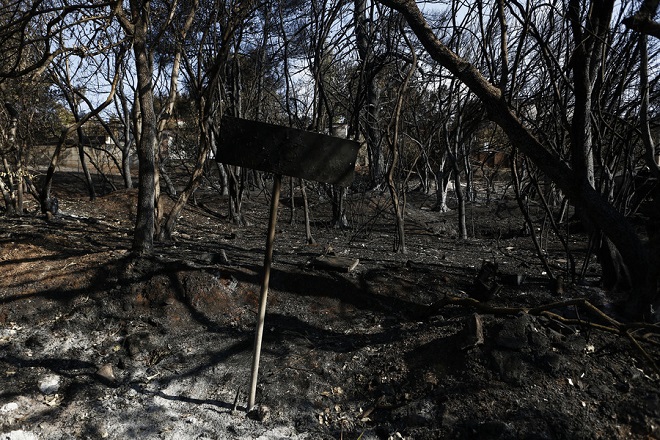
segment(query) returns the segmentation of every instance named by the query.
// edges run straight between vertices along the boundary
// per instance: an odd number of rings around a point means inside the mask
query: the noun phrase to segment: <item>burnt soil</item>
[[[59,198],[60,214],[48,222],[33,206],[23,217],[0,217],[0,439],[138,438],[143,439],[569,439],[660,438],[660,383],[652,362],[659,363],[658,334],[651,326],[633,331],[630,337],[610,331],[615,325],[582,305],[564,305],[570,299],[584,299],[618,321],[615,295],[598,288],[599,269],[595,262],[586,268],[587,282],[558,289],[548,281],[529,237],[520,235],[523,223],[515,202],[506,197],[469,205],[467,216],[471,239],[457,240],[455,212],[432,212],[434,197],[411,191],[406,204],[407,254],[395,253],[391,206],[386,192],[353,192],[347,197],[348,228],[335,228],[330,224],[331,202],[309,186],[315,245],[306,244],[302,209],[295,210],[295,222],[290,224],[291,200],[285,186],[279,213],[255,412],[246,413],[255,320],[259,299],[270,191],[252,191],[242,207],[251,226],[236,227],[226,219],[227,199],[203,187],[183,213],[171,242],[156,244],[153,256],[134,259],[130,254],[137,190],[114,191],[89,202],[79,175],[60,173],[55,176],[54,194]],[[468,299],[478,293],[474,282],[484,259],[499,265],[494,281],[501,287],[487,303]],[[566,254],[553,234],[542,231],[541,238],[551,266],[558,273],[566,264]],[[352,271],[330,270],[313,264],[322,255],[359,263]],[[580,265],[584,258],[585,236],[571,234],[569,245]],[[542,219],[540,207],[532,215]]]

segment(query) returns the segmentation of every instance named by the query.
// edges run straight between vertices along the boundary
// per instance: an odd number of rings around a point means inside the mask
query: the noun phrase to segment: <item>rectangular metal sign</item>
[[[353,180],[357,155],[360,145],[355,141],[272,124],[225,116],[222,120],[220,137],[217,147],[216,160],[222,163],[246,167],[272,173],[345,186],[349,186]]]

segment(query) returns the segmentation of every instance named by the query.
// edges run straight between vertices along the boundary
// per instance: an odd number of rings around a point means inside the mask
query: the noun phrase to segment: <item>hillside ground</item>
[[[468,240],[457,239],[455,212],[432,212],[434,197],[411,191],[406,204],[407,254],[393,253],[392,213],[387,192],[351,192],[347,200],[348,228],[332,228],[329,201],[309,187],[315,245],[306,244],[301,208],[290,223],[291,200],[285,187],[279,214],[255,412],[246,413],[255,320],[259,297],[270,191],[252,191],[242,207],[252,226],[236,227],[226,220],[227,200],[204,187],[185,210],[171,242],[157,243],[153,257],[135,259],[130,254],[137,190],[114,191],[89,202],[79,175],[58,173],[53,191],[59,199],[60,214],[49,222],[33,208],[23,217],[0,217],[0,438],[5,439],[380,439],[641,439],[660,438],[660,390],[654,364],[660,363],[657,328],[644,327],[626,336],[609,331],[616,325],[598,315],[597,309],[620,321],[615,303],[621,297],[598,288],[599,268],[594,262],[586,266],[586,283],[551,285],[528,236],[521,236],[523,222],[515,202],[507,197],[468,205]],[[500,286],[488,302],[475,302],[475,280],[484,261],[497,263],[497,272],[487,280]],[[538,231],[552,268],[559,272],[566,267],[567,255],[553,233]],[[358,263],[352,271],[334,270],[314,264],[319,255]],[[585,256],[585,236],[571,234],[568,245],[580,266]],[[587,300],[594,310],[570,299]]]

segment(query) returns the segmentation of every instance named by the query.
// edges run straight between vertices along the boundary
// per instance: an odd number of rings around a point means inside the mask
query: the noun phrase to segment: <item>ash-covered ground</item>
[[[468,207],[469,240],[457,240],[455,213],[432,212],[433,197],[411,192],[406,207],[407,254],[393,253],[394,227],[387,193],[369,192],[348,195],[349,228],[339,229],[329,226],[330,204],[310,191],[315,246],[306,244],[301,208],[290,224],[290,200],[283,200],[277,229],[256,409],[247,416],[246,408],[268,214],[268,191],[253,192],[243,207],[252,226],[236,227],[225,219],[226,200],[200,189],[196,206],[187,207],[172,242],[157,244],[154,256],[136,259],[129,254],[137,191],[117,191],[89,202],[76,175],[57,177],[55,191],[60,199],[60,215],[49,222],[34,210],[23,217],[0,218],[0,439],[363,439],[637,439],[660,438],[660,381],[652,363],[659,363],[658,327],[648,326],[616,333],[616,323],[626,324],[616,311],[617,295],[598,288],[598,266],[589,266],[586,285],[567,285],[560,291],[548,281],[529,237],[519,236],[523,223],[514,201],[503,199],[490,204],[476,203]],[[490,279],[501,287],[488,302],[473,302],[475,281],[484,260],[497,263],[497,270]],[[553,268],[566,267],[566,254],[551,233],[541,237]],[[359,264],[349,272],[316,266],[313,261],[321,255]],[[577,259],[584,257],[585,237],[570,236],[572,249]],[[605,320],[597,310],[607,313],[615,322]]]

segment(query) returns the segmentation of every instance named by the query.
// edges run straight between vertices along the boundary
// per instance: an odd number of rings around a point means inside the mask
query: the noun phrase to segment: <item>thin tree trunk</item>
[[[519,206],[520,211],[523,215],[528,230],[538,256],[546,272],[551,280],[556,279],[551,269],[540,245],[533,223],[529,214],[529,210],[524,201],[521,193],[520,184],[520,177],[518,172],[517,159],[515,151],[513,152],[511,164],[512,179],[517,202]]]
[[[2,194],[5,204],[5,215],[12,216],[16,215],[16,210],[14,205],[14,201],[12,199],[12,192],[10,188],[6,184],[0,176],[0,191]]]
[[[161,160],[159,163],[159,173],[162,179],[165,183],[165,185],[167,192],[171,197],[175,197],[177,195],[177,191],[172,180],[167,172],[165,168],[165,160]]]
[[[229,194],[229,187],[228,176],[225,163],[224,165],[216,161],[216,165],[219,175],[219,179],[220,191],[221,195],[226,196]]]
[[[154,181],[156,214],[155,215],[155,233],[158,238],[171,235],[172,229],[162,234],[162,229],[163,219],[165,215],[164,209],[164,205],[161,199],[160,184],[161,176],[165,182],[168,193],[172,196],[176,196],[176,190],[165,169],[165,163],[167,159],[163,150],[163,139],[167,124],[171,119],[174,112],[174,108],[178,94],[178,87],[183,47],[181,42],[177,41],[172,65],[168,97],[159,118],[157,130],[157,153],[155,157],[156,164]],[[185,39],[192,24],[197,10],[199,6],[199,0],[195,0],[192,5],[182,29],[178,37],[181,39]]]
[[[433,209],[434,211],[445,212],[449,211],[447,204],[448,183],[450,178],[451,171],[445,171],[445,165],[447,158],[447,151],[445,150],[442,154],[441,160],[439,161],[438,170],[436,174],[436,203]]]
[[[131,133],[131,125],[128,121],[129,117],[133,120],[135,120],[133,113],[128,107],[128,101],[121,91],[120,97],[124,118],[124,140],[121,149],[122,156],[121,157],[121,172],[124,182],[124,187],[128,189],[133,188],[133,184],[131,172],[130,153],[133,143],[136,138],[135,133]],[[137,124],[133,123],[133,128],[137,127]],[[135,109],[135,104],[132,108]]]
[[[290,199],[291,206],[290,209],[290,222],[289,220],[290,225],[294,225],[295,223],[295,209],[296,211],[295,202],[294,181],[294,177],[290,177],[289,181]]]
[[[211,148],[215,141],[214,131],[208,127],[207,123],[203,123],[200,127],[202,131],[201,138],[201,143],[196,160],[195,165],[190,178],[186,186],[179,196],[166,218],[164,224],[161,228],[158,238],[160,240],[170,239],[182,210],[196,189],[203,174],[205,161]],[[232,206],[230,201],[230,207]]]
[[[299,179],[299,184],[303,198],[303,202],[305,225],[306,239],[308,244],[315,244],[316,242],[312,235],[311,229],[311,225],[309,207],[308,199],[304,181],[303,179]]]
[[[5,102],[5,107],[10,117],[8,135],[7,141],[9,145],[15,144],[17,135],[19,113],[15,108],[11,102]],[[6,214],[11,216],[16,215],[17,209],[13,195],[11,186],[7,186],[0,176],[0,191],[2,192],[6,207]],[[11,171],[5,158],[3,156],[3,164],[5,169],[5,173],[9,176],[11,176]]]
[[[412,55],[412,60],[409,68],[398,92],[398,97],[394,111],[392,121],[388,130],[388,138],[391,154],[391,161],[387,176],[387,183],[392,200],[395,213],[395,224],[398,241],[395,241],[394,247],[394,251],[399,253],[406,254],[407,252],[405,237],[404,216],[405,204],[401,203],[396,185],[394,179],[394,173],[399,157],[399,132],[401,109],[402,109],[404,96],[409,82],[412,77],[417,66],[417,56],[415,50],[401,25],[402,35],[408,46]]]
[[[464,240],[468,238],[466,215],[466,206],[464,193],[462,187],[461,176],[461,172],[457,157],[458,145],[460,141],[460,132],[462,124],[462,117],[459,108],[456,118],[456,127],[454,128],[453,139],[450,135],[448,126],[444,128],[445,135],[446,153],[452,169],[454,184],[454,190],[457,201],[458,229],[458,234],[460,239]]]
[[[92,178],[89,170],[87,164],[84,148],[84,135],[82,131],[82,127],[78,127],[77,131],[78,139],[78,153],[81,167],[87,184],[90,201],[96,200],[96,194]],[[75,119],[78,119],[77,115]]]
[[[463,159],[463,166],[465,170],[465,180],[466,184],[465,197],[466,201],[471,202],[475,202],[476,192],[474,186],[473,171],[470,162],[470,153],[469,142],[463,142],[463,147],[466,148],[462,153]]]
[[[454,187],[454,191],[456,196],[457,202],[458,226],[459,234],[459,238],[464,240],[468,238],[467,224],[466,219],[466,204],[460,176],[460,170],[456,159],[454,155],[451,153],[449,154],[453,169]]]
[[[354,0],[354,17],[356,41],[361,66],[360,91],[356,99],[360,100],[364,99],[364,132],[367,149],[370,174],[373,188],[383,183],[386,173],[381,134],[378,125],[380,118],[380,91],[376,79],[376,72],[377,68],[372,51],[370,33],[372,25],[367,14],[367,0]],[[356,113],[359,121],[360,106],[356,104]]]
[[[24,176],[25,172],[22,157],[21,150],[20,148],[17,154],[18,158],[17,165],[17,183],[16,190],[17,194],[16,197],[16,213],[21,217],[24,213],[24,185],[25,187]]]

